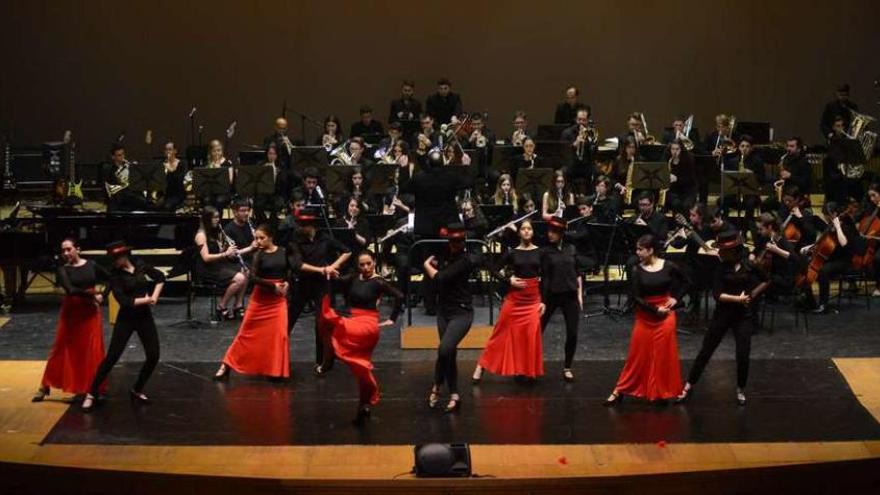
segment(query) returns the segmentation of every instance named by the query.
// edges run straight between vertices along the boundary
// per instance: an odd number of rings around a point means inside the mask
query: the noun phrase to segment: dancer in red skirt
[[[625,365],[614,390],[605,401],[605,405],[615,404],[626,395],[640,397],[650,401],[665,400],[676,397],[681,388],[681,377],[676,335],[676,315],[674,311],[686,290],[686,278],[676,265],[655,255],[655,238],[651,235],[645,235],[637,240],[636,253],[640,261],[632,272],[632,296],[636,306],[635,318],[629,350]]]
[[[103,294],[95,292],[95,286],[98,280],[109,280],[109,272],[93,261],[84,259],[80,255],[80,248],[77,240],[69,238],[61,242],[61,255],[66,263],[58,269],[57,278],[65,293],[58,321],[55,340],[49,355],[40,388],[32,398],[32,402],[41,402],[50,392],[50,386],[74,394],[84,394],[88,392],[96,369],[104,357],[102,320],[100,306],[103,300]]]
[[[534,377],[543,375],[543,365],[541,319],[545,305],[541,302],[540,275],[541,258],[540,249],[532,243],[533,231],[531,221],[525,220],[518,229],[520,242],[517,247],[508,251],[501,260],[501,266],[513,272],[509,277],[510,289],[502,305],[498,320],[479,360],[472,379],[475,384],[480,382],[484,369],[499,375]],[[506,273],[497,273],[498,278],[507,278]]]
[[[392,326],[399,314],[404,295],[383,278],[375,273],[375,260],[372,252],[364,251],[357,258],[358,272],[341,278],[345,288],[346,300],[351,310],[351,317],[339,316],[330,305],[330,296],[325,294],[322,300],[321,315],[322,333],[324,345],[322,367],[326,367],[328,363],[334,356],[348,365],[359,384],[359,405],[354,424],[361,425],[371,416],[371,406],[379,402],[379,390],[377,382],[372,372],[373,366],[371,360],[373,350],[378,343],[380,327]],[[380,322],[377,305],[383,295],[387,295],[393,298],[393,308],[389,318]]]
[[[244,374],[260,375],[278,378],[289,378],[289,339],[287,331],[287,295],[289,287],[287,280],[293,262],[288,257],[285,249],[274,244],[273,234],[266,224],[256,227],[254,237],[258,250],[254,256],[250,278],[255,285],[241,325],[238,334],[228,349],[222,363],[214,377],[215,380],[225,380],[231,370]]]

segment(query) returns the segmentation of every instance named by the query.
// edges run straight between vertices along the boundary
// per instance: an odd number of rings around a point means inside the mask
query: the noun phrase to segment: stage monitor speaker
[[[415,460],[413,471],[417,477],[470,477],[472,473],[470,452],[468,443],[456,444],[446,444],[433,443],[416,445],[414,450]]]

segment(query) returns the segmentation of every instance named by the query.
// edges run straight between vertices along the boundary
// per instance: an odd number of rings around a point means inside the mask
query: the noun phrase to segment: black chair
[[[871,288],[872,278],[866,269],[855,269],[845,273],[838,277],[838,291],[836,297],[836,309],[839,313],[841,306],[841,298],[846,291],[848,304],[852,304],[853,295],[865,296],[866,308],[870,310],[872,297]],[[848,286],[853,285],[856,289],[855,291],[849,290],[844,291],[844,282]]]
[[[186,308],[186,319],[171,326],[188,326],[192,328],[199,328],[205,326],[217,326],[219,322],[217,314],[217,298],[222,295],[225,288],[211,282],[201,280],[196,273],[197,256],[199,256],[199,246],[192,246],[181,252],[167,277],[170,278],[185,274],[187,287],[186,292],[187,301]],[[193,319],[193,304],[196,297],[208,297],[210,302],[210,316],[207,322]]]
[[[799,327],[800,318],[802,317],[804,328],[803,333],[808,335],[808,317],[809,311],[799,301],[800,295],[797,289],[791,289],[773,294],[774,298],[765,296],[761,298],[760,307],[760,316],[759,320],[762,328],[766,328],[770,334],[775,328],[775,321],[777,310],[782,310],[789,309],[794,315],[794,327],[796,331]],[[768,311],[770,315],[770,322],[769,326],[765,325],[766,319]]]

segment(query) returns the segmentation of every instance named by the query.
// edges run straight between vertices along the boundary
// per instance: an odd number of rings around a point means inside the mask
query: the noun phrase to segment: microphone
[[[197,107],[195,106],[193,106],[190,112],[188,117],[191,118],[195,115],[197,111]]]

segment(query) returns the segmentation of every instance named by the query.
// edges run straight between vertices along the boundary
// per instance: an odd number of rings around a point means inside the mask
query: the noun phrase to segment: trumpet
[[[475,146],[478,148],[484,148],[488,145],[487,138],[481,132],[477,137],[475,142]]]
[[[322,137],[322,144],[326,151],[330,152],[337,143],[337,139],[333,136],[325,133]]]
[[[578,142],[576,153],[578,160],[583,160],[584,156],[585,146],[586,142],[589,141],[589,128],[586,126],[580,125],[577,138]]]
[[[516,147],[522,147],[526,138],[528,137],[523,129],[518,129],[513,132],[511,139],[511,144]]]

